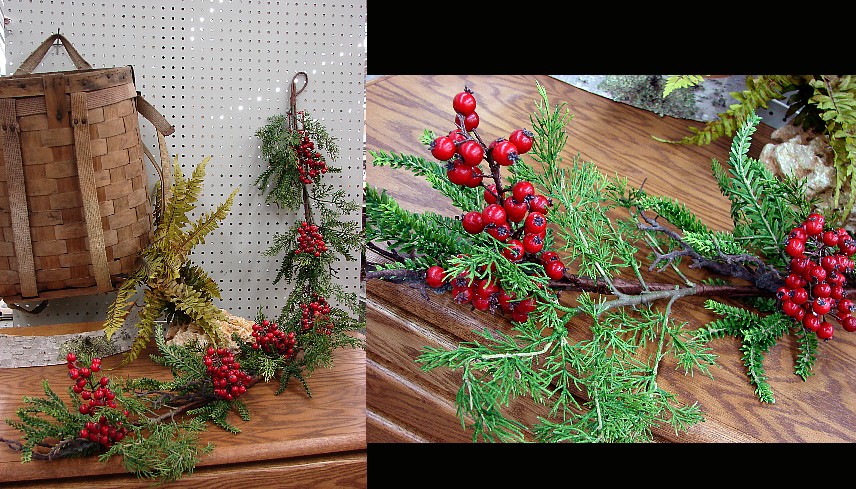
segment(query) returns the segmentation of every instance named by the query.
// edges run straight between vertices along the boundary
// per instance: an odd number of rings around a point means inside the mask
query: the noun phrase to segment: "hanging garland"
[[[268,190],[267,201],[289,210],[301,209],[302,218],[286,232],[278,233],[266,255],[284,255],[274,283],[287,279],[293,287],[277,319],[266,318],[260,309],[254,322],[235,317],[223,311],[198,316],[209,318],[199,335],[178,343],[167,339],[165,329],[145,311],[168,314],[167,323],[195,318],[195,312],[214,310],[213,299],[220,296],[216,285],[186,259],[191,250],[176,245],[184,243],[192,248],[226,216],[235,193],[214,212],[182,232],[201,190],[206,160],[186,179],[175,161],[175,182],[167,202],[156,201],[155,215],[162,216],[154,232],[164,234],[140,254],[144,264],[137,280],[147,286],[141,317],[147,326],[140,329],[138,353],[152,335],[158,353],[150,355],[153,362],[170,370],[173,379],[163,381],[150,378],[113,378],[104,374],[95,348],[86,344],[74,345],[65,358],[70,381],[67,403],[43,380],[44,397],[25,396],[16,418],[5,421],[22,433],[22,441],[0,438],[9,448],[21,452],[22,462],[97,455],[100,462],[120,455],[125,468],[138,477],[168,483],[192,472],[202,455],[212,452],[214,445],[201,443],[200,435],[209,422],[233,434],[242,431],[228,418],[232,412],[246,422],[251,414],[242,400],[258,382],[279,381],[275,395],[282,394],[293,377],[301,382],[307,396],[312,396],[307,379],[317,367],[333,367],[333,350],[344,347],[365,348],[364,338],[350,333],[364,330],[365,322],[355,294],[348,294],[332,278],[337,257],[354,261],[352,251],[362,244],[362,231],[353,223],[339,220],[359,207],[321,179],[324,174],[342,171],[327,164],[324,152],[333,160],[338,152],[334,140],[318,122],[296,109],[296,96],[306,87],[296,90],[295,81],[307,76],[301,72],[293,78],[289,113],[272,117],[256,134],[262,141],[262,154],[271,164],[256,181],[260,189]],[[179,275],[162,274],[170,280],[155,280],[144,272],[164,260],[163,249],[181,249]],[[126,307],[138,307],[121,296],[111,308],[119,325],[127,318]],[[123,364],[132,362],[136,355],[126,358]]]

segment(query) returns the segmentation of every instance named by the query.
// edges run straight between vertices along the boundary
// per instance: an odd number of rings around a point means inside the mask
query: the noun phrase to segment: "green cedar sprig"
[[[773,402],[763,366],[764,354],[793,327],[801,345],[795,370],[804,376],[811,368],[817,343],[778,310],[770,296],[783,279],[785,261],[779,247],[789,230],[811,209],[804,196],[804,182],[791,178],[777,179],[746,153],[758,119],[750,116],[734,138],[727,168],[714,160],[712,169],[723,194],[732,201],[733,232],[712,231],[679,201],[631,188],[625,178],[604,176],[594,164],[575,156],[569,165],[560,165],[569,114],[562,104],[550,109],[545,90],[538,84],[540,100],[531,119],[536,135],[531,157],[542,165],[537,169],[520,160],[510,168],[515,179],[528,180],[553,202],[549,220],[557,226],[551,237],[579,277],[589,277],[604,284],[606,294],[582,290],[570,300],[559,302],[543,292],[538,306],[525,323],[513,323],[511,335],[491,327],[477,333],[486,341],[461,343],[455,349],[425,348],[417,359],[425,369],[450,368],[462,371],[463,384],[455,399],[462,425],[472,430],[474,440],[522,441],[530,436],[539,441],[650,441],[652,426],[668,423],[677,433],[704,419],[698,405],[683,405],[676,396],[657,385],[659,365],[669,356],[688,374],[698,371],[710,376],[716,358],[709,343],[727,334],[741,338],[744,364],[761,402]],[[384,192],[368,187],[366,213],[369,245],[401,268],[398,277],[390,264],[376,266],[377,277],[410,280],[429,264],[439,264],[447,270],[447,279],[462,273],[474,279],[499,275],[503,289],[537,290],[538,272],[502,259],[500,243],[465,234],[458,221],[428,213],[407,213]],[[670,310],[675,301],[708,290],[683,276],[679,267],[682,256],[727,278],[747,279],[758,287],[758,296],[741,298],[748,308],[757,305],[761,314],[709,300],[710,308],[722,317],[694,331],[688,323],[674,321]],[[484,205],[466,189],[450,189],[439,169],[416,157],[376,151],[374,164],[406,169],[431,181],[433,186],[465,211]],[[521,395],[550,406],[550,416],[529,427],[504,416],[502,408]],[[683,281],[670,288],[646,282],[640,257],[647,248],[650,272],[661,262],[671,266]],[[577,324],[586,320],[592,338],[571,343],[567,335],[572,319]],[[622,275],[637,280],[639,293],[626,294]],[[630,211],[625,219],[610,217],[618,207]],[[386,251],[371,242],[387,244]]]

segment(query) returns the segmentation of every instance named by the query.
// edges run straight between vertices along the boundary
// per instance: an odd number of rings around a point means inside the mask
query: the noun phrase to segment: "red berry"
[[[446,136],[439,136],[433,140],[429,147],[433,156],[437,159],[442,161],[446,161],[452,158],[456,151],[456,147],[452,139]]]
[[[526,202],[527,198],[532,196],[535,194],[535,190],[534,186],[531,182],[525,181],[520,181],[515,183],[512,189],[512,192],[515,199],[522,202]]]
[[[805,222],[805,228],[807,236],[814,236],[820,234],[823,230],[825,220],[823,216],[817,213],[811,213],[807,218]]]
[[[76,354],[72,352],[71,352],[69,353],[68,353],[66,358],[67,362],[72,363],[76,361],[77,359]]]
[[[466,187],[473,188],[477,187],[481,185],[483,180],[482,172],[481,168],[477,167],[472,167],[470,173],[468,180],[464,184]]]
[[[464,141],[468,138],[466,134],[460,129],[456,129],[449,132],[448,136],[455,144],[460,143]]]
[[[484,229],[485,225],[483,218],[481,213],[477,211],[471,211],[464,215],[462,220],[462,224],[465,230],[469,233],[474,234],[478,234]]]
[[[805,242],[808,236],[805,227],[796,227],[791,230],[788,237],[790,241],[795,239]]]
[[[487,311],[490,306],[490,299],[486,297],[483,297],[476,295],[472,298],[471,303],[476,310],[483,311]]]
[[[516,322],[521,323],[525,323],[528,319],[528,313],[523,312],[515,309],[511,314],[512,318],[513,321]]]
[[[837,231],[830,230],[822,233],[822,240],[825,245],[830,246],[837,246],[839,240],[839,236]]]
[[[458,164],[460,165],[455,165],[447,171],[447,176],[451,182],[457,185],[465,186],[470,180],[472,176],[472,168],[462,164]]]
[[[804,304],[808,299],[808,294],[805,288],[800,287],[796,289],[791,290],[789,295],[792,302],[798,305]]]
[[[506,223],[506,211],[504,207],[498,204],[488,204],[482,212],[483,219],[486,225],[491,224],[498,226]]]
[[[541,251],[543,247],[544,242],[540,235],[536,234],[525,234],[523,240],[523,245],[526,252],[530,253],[535,254]]]
[[[476,282],[474,292],[478,296],[488,298],[495,293],[499,293],[499,288],[495,282],[485,279],[481,279]]]
[[[830,297],[831,293],[831,285],[825,282],[816,284],[812,288],[812,292],[815,297],[822,297],[826,298]]]
[[[533,141],[534,134],[525,129],[517,129],[511,133],[508,139],[514,144],[517,149],[519,154],[523,154],[529,151],[532,147],[534,140]]]
[[[807,283],[806,279],[797,274],[791,273],[786,277],[785,282],[785,287],[789,289],[795,289],[803,286]]]
[[[802,311],[802,308],[800,306],[789,300],[785,300],[782,304],[782,309],[785,314],[791,317],[797,317],[798,311]]]
[[[487,204],[495,204],[498,202],[497,198],[498,194],[495,184],[490,184],[485,188],[484,193],[484,198]]]
[[[842,322],[841,324],[844,330],[848,332],[852,332],[856,331],[856,316],[847,316]]]
[[[453,99],[453,108],[456,112],[464,115],[465,116],[476,110],[476,100],[471,90],[466,87],[463,91],[455,95]]]
[[[547,226],[547,222],[546,217],[542,214],[538,212],[530,212],[527,216],[525,222],[525,228],[526,232],[533,233],[540,233],[545,231]]]
[[[815,332],[819,339],[827,340],[833,337],[834,331],[833,325],[826,321],[821,323],[819,329]]]
[[[428,268],[426,272],[426,284],[433,288],[437,288],[441,287],[444,283],[444,277],[445,271],[442,267],[438,266],[433,266]]]
[[[818,298],[813,301],[812,308],[815,313],[822,316],[828,313],[831,309],[831,305],[829,300],[825,298]]]
[[[802,257],[804,253],[805,249],[805,242],[801,240],[797,239],[790,239],[787,243],[785,247],[785,252],[790,256],[795,258]]]
[[[557,280],[564,278],[565,267],[564,263],[560,260],[553,260],[545,263],[545,271],[548,277],[552,279]]]
[[[487,233],[499,241],[504,242],[511,236],[512,232],[510,228],[507,223],[502,223],[504,224],[486,226]]]
[[[547,263],[551,261],[554,261],[559,259],[559,257],[557,253],[550,251],[546,251],[541,254],[540,258],[542,262],[546,264]]]
[[[535,300],[530,297],[529,298],[516,302],[514,306],[515,310],[517,310],[528,314],[535,310]]]
[[[821,323],[821,319],[816,315],[811,313],[807,313],[802,320],[802,323],[805,328],[813,332],[817,331],[820,327]]]
[[[549,199],[544,196],[539,194],[535,194],[530,198],[529,203],[529,208],[531,212],[537,212],[542,214],[546,216],[548,209],[552,204]]]
[[[466,131],[471,131],[477,128],[479,124],[480,120],[477,112],[474,111],[464,117],[463,126]],[[456,125],[458,122],[456,119]]]
[[[490,150],[490,156],[496,163],[502,166],[509,166],[514,164],[519,158],[517,148],[509,141],[504,139],[500,139],[495,141]]]
[[[525,202],[512,197],[505,200],[504,207],[507,220],[511,222],[518,222],[522,221],[528,212],[528,208]]]
[[[521,241],[516,239],[509,239],[507,242],[508,246],[503,249],[502,253],[508,260],[513,262],[517,262],[523,259],[525,250],[523,245]]]
[[[474,140],[466,140],[458,146],[457,151],[461,156],[465,165],[471,166],[477,166],[484,159],[484,149],[480,143]]]

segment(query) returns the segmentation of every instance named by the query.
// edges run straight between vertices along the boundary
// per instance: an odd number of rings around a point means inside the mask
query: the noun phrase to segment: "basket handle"
[[[137,112],[151,122],[156,129],[160,152],[160,165],[146,145],[143,145],[144,152],[155,168],[159,176],[161,184],[160,189],[161,206],[165,205],[168,198],[171,197],[172,175],[172,166],[170,162],[170,155],[165,141],[165,137],[174,133],[174,128],[156,108],[143,98],[139,91],[136,98]]]
[[[73,46],[63,35],[58,32],[49,37],[39,45],[19,67],[13,75],[31,74],[42,61],[50,48],[56,40],[59,40],[77,69],[91,69],[92,67],[88,62],[84,60],[77,50]]]

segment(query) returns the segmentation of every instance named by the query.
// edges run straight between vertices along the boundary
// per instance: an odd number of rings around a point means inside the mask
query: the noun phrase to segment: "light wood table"
[[[279,382],[258,383],[243,398],[252,418],[244,422],[232,412],[227,419],[243,432],[231,434],[209,423],[206,431],[201,434],[201,441],[215,444],[213,452],[203,455],[195,471],[164,487],[174,488],[248,487],[367,487],[367,445],[365,425],[365,351],[360,349],[339,349],[333,352],[334,367],[316,369],[307,380],[312,396],[308,398],[301,383],[294,379],[282,394],[274,396]],[[20,454],[3,444],[0,448],[0,487],[67,488],[100,486],[113,488],[150,487],[151,481],[138,479],[123,468],[120,457],[113,457],[106,463],[99,462],[96,457],[50,461],[36,460],[21,464]],[[42,397],[41,380],[47,379],[54,391],[67,401],[68,371],[65,365],[0,369],[0,420],[16,419],[15,410],[20,407],[23,395]],[[136,377],[171,378],[168,370],[151,362],[148,355],[154,351],[151,346],[134,363],[106,372],[111,377]],[[21,433],[4,422],[0,426],[0,438],[20,440]],[[121,354],[104,359],[103,365],[108,368],[118,365]]]
[[[478,98],[479,131],[486,140],[505,136],[515,128],[531,128],[530,116],[540,98],[535,81],[544,86],[551,105],[565,103],[572,116],[564,159],[568,163],[577,152],[583,160],[595,163],[605,174],[626,176],[633,187],[643,183],[649,194],[671,196],[688,206],[705,223],[715,230],[732,230],[728,201],[720,192],[710,170],[711,159],[727,162],[731,138],[723,138],[707,146],[667,144],[653,138],[679,139],[688,133],[687,126],[701,127],[701,123],[661,116],[586,92],[548,76],[381,76],[366,85],[366,184],[388,191],[406,210],[455,216],[461,213],[423,180],[404,170],[373,166],[368,151],[379,150],[432,157],[418,139],[424,130],[445,131],[452,125],[451,98],[467,85]],[[856,336],[837,328],[835,338],[820,345],[813,375],[805,382],[794,373],[795,342],[789,334],[767,353],[764,365],[777,402],[771,405],[758,401],[741,359],[740,340],[728,336],[710,343],[717,357],[711,378],[701,375],[687,376],[673,365],[661,364],[658,384],[687,406],[697,402],[706,420],[677,435],[669,426],[653,428],[655,442],[854,442],[856,436]],[[508,330],[511,324],[506,318],[455,304],[449,295],[426,294],[416,288],[372,279],[367,282],[367,434],[369,443],[418,442],[472,442],[472,433],[463,429],[455,411],[454,399],[461,382],[461,372],[440,368],[425,372],[415,360],[425,346],[452,348],[460,342],[477,338],[472,331],[490,324]],[[673,319],[701,326],[716,317],[703,307],[703,297],[678,301],[673,308]],[[531,426],[543,410],[524,400],[512,403],[505,413]],[[773,129],[761,123],[754,136],[749,155],[758,158]],[[380,258],[370,253],[369,261]]]

